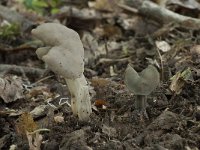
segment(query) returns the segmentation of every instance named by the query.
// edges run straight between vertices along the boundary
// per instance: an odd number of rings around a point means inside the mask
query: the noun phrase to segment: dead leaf
[[[92,78],[91,83],[92,86],[101,88],[104,87],[106,87],[109,83],[110,85],[110,81],[102,78],[99,78],[95,77],[97,78]]]
[[[194,46],[190,49],[190,51],[193,55],[194,54],[200,55],[200,45],[196,45]]]
[[[167,52],[171,50],[171,46],[165,41],[156,41],[155,43],[157,48],[163,52]]]
[[[181,77],[181,73],[179,72],[178,72],[172,77],[172,81],[170,85],[170,90],[176,93],[176,94],[180,94],[184,85],[185,84],[183,80],[181,80],[180,75]]]
[[[114,1],[112,0],[97,0],[94,2],[90,2],[87,4],[91,7],[97,9],[95,10],[108,11],[113,11]]]
[[[103,124],[102,131],[102,132],[110,137],[116,137],[117,136],[117,132],[115,128],[104,125]]]
[[[110,66],[110,76],[113,77],[111,76],[116,76],[117,74],[116,72],[115,74],[114,67],[112,66]]]
[[[187,81],[191,79],[192,79],[192,73],[190,68],[188,68],[181,73],[181,78],[183,78],[183,80]]]
[[[103,106],[107,106],[108,104],[106,100],[101,99],[97,99],[97,101],[96,99],[94,105],[99,108],[102,108]]]
[[[58,115],[54,117],[54,121],[57,123],[63,123],[64,121],[64,117],[62,115]]]
[[[137,35],[144,36],[148,34],[152,34],[159,29],[158,28],[155,24],[154,24],[149,21],[148,21],[141,17],[137,16],[132,16],[131,18],[126,16],[123,16],[119,18],[119,21],[118,21],[121,26],[124,30],[129,30],[134,31],[135,35]]]
[[[31,132],[35,131],[38,127],[38,126],[33,119],[32,115],[30,113],[26,112],[24,113],[20,116],[16,125],[17,131],[20,135],[26,136],[27,131],[30,132]]]
[[[109,39],[113,39],[120,38],[122,35],[121,29],[118,27],[113,25],[107,24],[105,25],[104,25],[101,27],[97,27],[94,29],[94,33],[99,36],[102,37],[108,38]]]
[[[60,10],[60,14],[65,14],[67,18],[68,17],[74,17],[78,19],[85,20],[97,20],[102,18],[102,15],[100,13],[93,9],[83,8],[84,9],[79,9],[75,7],[69,6],[63,6]]]
[[[40,150],[41,148],[40,149],[42,142],[42,140],[43,138],[41,134],[38,133],[40,132],[36,132],[35,134],[30,133],[27,131],[26,130],[26,135],[28,140],[29,148],[29,150]]]
[[[186,8],[191,9],[195,9],[200,10],[200,4],[195,0],[171,0],[167,3],[170,4],[172,4],[180,6]]]
[[[18,100],[16,99],[20,99],[24,97],[23,93],[23,89],[22,82],[21,78],[20,78],[16,76],[7,76],[4,78],[0,78],[0,96],[4,101],[6,103],[12,102]]]
[[[2,109],[0,109],[0,116],[10,115],[9,116],[11,117],[18,116],[22,114],[22,111],[21,110],[17,110],[6,108]]]
[[[182,90],[182,89],[184,86],[186,82],[187,81],[191,78],[192,74],[191,70],[190,69],[190,68],[187,69],[182,72],[177,72],[171,79],[172,82],[171,82],[170,86],[170,90],[174,92],[176,93],[174,94],[180,94]]]
[[[48,87],[44,85],[45,86],[37,86],[30,89],[26,94],[26,98],[28,99],[32,99],[33,101],[37,101],[43,99],[47,99],[53,97],[53,95],[50,91]]]
[[[159,6],[164,7],[165,7],[168,0],[154,0],[154,2],[156,2]]]
[[[9,150],[16,150],[17,149],[17,145],[14,144],[10,145],[10,146]]]
[[[111,53],[116,50],[121,48],[122,46],[122,44],[118,42],[112,41],[108,41],[106,44],[104,43],[99,44],[99,46],[97,50],[100,56],[101,55],[106,55],[106,54],[111,52]],[[103,59],[105,58],[100,58]]]
[[[8,133],[8,134],[3,135],[0,139],[0,149],[6,148],[4,147],[9,144],[8,141],[10,140],[11,136],[12,135]]]
[[[83,36],[82,36],[81,40],[83,44],[85,52],[84,57],[85,55],[85,62],[88,63],[97,58],[100,54],[97,50],[98,48],[98,44],[97,40],[91,33],[87,32],[83,32]]]
[[[48,105],[40,105],[36,107],[29,113],[35,118],[42,116],[47,113],[47,108],[46,110],[47,106]]]
[[[45,94],[45,96],[47,92],[48,94],[49,90],[46,86],[38,86],[33,88],[29,91],[30,96],[32,97],[36,97],[37,95],[41,95]]]

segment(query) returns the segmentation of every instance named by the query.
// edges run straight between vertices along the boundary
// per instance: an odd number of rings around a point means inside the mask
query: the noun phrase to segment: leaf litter
[[[200,113],[199,104],[200,77],[199,44],[200,44],[199,29],[190,21],[182,23],[165,21],[168,23],[163,24],[154,18],[148,19],[139,11],[141,1],[132,2],[127,0],[121,1],[106,0],[102,1],[97,0],[93,1],[67,1],[52,4],[45,1],[45,5],[41,5],[37,8],[34,3],[30,3],[34,9],[29,11],[23,5],[23,9],[15,9],[15,14],[20,14],[19,21],[21,26],[20,33],[12,30],[12,35],[10,39],[6,41],[5,38],[0,37],[0,61],[1,79],[0,94],[1,98],[0,115],[1,116],[0,123],[1,128],[0,141],[0,148],[7,149],[14,147],[21,149],[38,148],[45,149],[142,149],[197,149],[200,147],[199,130]],[[41,46],[41,43],[35,42],[29,43],[34,41],[29,33],[31,29],[30,27],[33,22],[36,24],[53,21],[59,22],[77,31],[81,37],[85,50],[86,61],[85,72],[87,79],[90,83],[90,92],[92,96],[93,111],[90,122],[79,122],[77,118],[72,115],[70,104],[70,94],[62,77],[56,76],[47,69],[49,68],[39,61],[35,54],[35,49]],[[143,122],[134,122],[134,109],[135,94],[129,92],[124,83],[124,73],[126,68],[129,63],[133,65],[135,70],[139,72],[146,68],[148,64],[154,64],[164,73],[159,87],[147,98],[148,105],[146,110],[150,119]],[[159,5],[179,14],[195,17],[199,17],[199,6],[198,2],[194,0],[182,1],[171,1],[155,1]],[[8,10],[16,8],[22,8],[22,3],[17,2],[13,3],[9,1],[0,4],[5,6]],[[18,125],[21,133],[28,137],[29,143],[27,139],[21,140],[15,125]],[[41,132],[36,136],[33,132],[43,128],[51,130],[48,132]],[[17,21],[3,14],[3,18],[12,24]],[[21,20],[26,20],[26,27]],[[20,45],[29,45],[21,48]],[[15,19],[16,15],[11,14]],[[18,117],[18,123],[15,122]],[[0,19],[0,23],[4,22]]]

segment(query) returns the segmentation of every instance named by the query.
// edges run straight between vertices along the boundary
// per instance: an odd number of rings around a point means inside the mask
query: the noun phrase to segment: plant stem
[[[141,113],[141,111],[146,111],[147,101],[147,96],[145,95],[136,95],[135,107],[137,111],[138,109]]]

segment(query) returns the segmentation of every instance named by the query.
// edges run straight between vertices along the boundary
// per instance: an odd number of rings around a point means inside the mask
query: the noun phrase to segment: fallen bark
[[[145,0],[144,2],[140,3],[137,9],[123,4],[118,4],[119,7],[130,12],[137,14],[141,14],[141,15],[154,20],[162,24],[167,24],[171,22],[179,23],[184,26],[189,27],[199,28],[200,26],[200,19],[190,17],[181,15],[169,10],[164,7],[157,5],[157,4],[150,1]]]
[[[157,21],[161,23],[166,23],[173,22],[182,23],[186,25],[190,25],[200,27],[200,19],[198,19],[186,16],[181,15],[169,10],[154,3],[150,1],[144,1],[140,7],[138,12],[144,16],[148,17]]]

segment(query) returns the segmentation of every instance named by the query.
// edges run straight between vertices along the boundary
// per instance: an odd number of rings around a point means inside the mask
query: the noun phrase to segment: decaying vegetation
[[[200,146],[199,128],[200,116],[200,64],[200,17],[200,0],[194,0],[146,0],[142,1],[138,0],[55,0],[50,1],[42,0],[1,0],[0,5],[0,128],[0,149],[21,150],[52,150],[85,149],[102,150],[106,149],[117,150],[152,150],[156,149],[185,150],[198,150]]]

